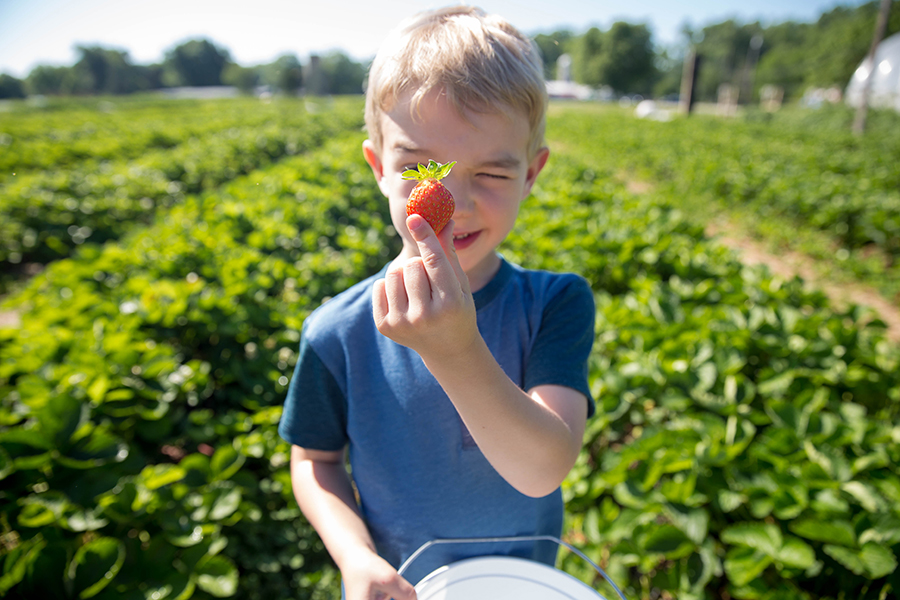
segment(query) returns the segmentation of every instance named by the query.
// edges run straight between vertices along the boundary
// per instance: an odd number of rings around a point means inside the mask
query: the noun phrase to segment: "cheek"
[[[483,199],[483,209],[493,217],[504,221],[515,220],[518,213],[520,202],[515,186],[497,186],[489,190],[484,190]]]

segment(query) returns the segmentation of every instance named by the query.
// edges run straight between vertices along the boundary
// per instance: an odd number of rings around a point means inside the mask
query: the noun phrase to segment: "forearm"
[[[451,400],[485,457],[504,479],[523,494],[539,497],[554,491],[568,474],[581,448],[583,426],[571,426],[556,412],[543,403],[538,395],[530,395],[517,386],[505,373],[479,336],[470,351],[423,359]],[[576,416],[567,420],[571,423],[583,423],[587,410],[586,401],[576,399],[568,409]]]
[[[340,570],[355,553],[362,551],[375,552],[374,544],[357,506],[348,475],[342,462],[309,459],[304,450],[294,446],[292,450],[291,471],[292,487],[299,506],[305,517],[317,532]]]

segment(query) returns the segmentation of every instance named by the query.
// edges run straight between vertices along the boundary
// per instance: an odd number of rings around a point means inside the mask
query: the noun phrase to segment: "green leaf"
[[[874,513],[887,511],[887,504],[874,487],[867,483],[859,481],[848,481],[841,486],[842,490],[857,500],[860,505],[868,512]]]
[[[864,544],[870,541],[877,542],[888,546],[892,546],[900,542],[900,518],[891,514],[880,514],[873,518],[871,527],[861,533],[859,543]]]
[[[232,515],[240,507],[241,497],[240,488],[218,490],[211,506],[208,517],[211,520],[220,520]]]
[[[795,376],[795,372],[790,370],[772,377],[759,383],[757,388],[760,394],[767,396],[779,397],[783,397],[794,380]]]
[[[161,582],[150,582],[146,589],[143,591],[143,595],[146,600],[186,600],[192,596],[195,590],[196,585],[193,579],[185,574],[175,572],[168,576]]]
[[[837,545],[852,547],[857,546],[856,534],[852,524],[845,520],[835,519],[825,520],[808,518],[791,522],[788,527],[792,532],[807,539]]]
[[[731,512],[741,506],[747,499],[745,495],[725,489],[723,489],[718,491],[717,495],[719,504],[722,510],[727,513]]]
[[[14,548],[8,551],[5,557],[3,574],[0,578],[0,595],[4,595],[11,588],[22,581],[28,571],[39,557],[41,550],[48,544],[40,534],[35,537],[24,541]]]
[[[66,583],[70,593],[77,593],[79,598],[83,599],[93,597],[107,586],[119,572],[126,556],[125,545],[121,541],[107,537],[102,537],[93,540],[79,547],[68,567],[66,574]]]
[[[52,394],[46,405],[39,411],[38,418],[42,434],[48,439],[53,441],[55,446],[59,448],[67,446],[75,431],[90,418],[90,406],[66,394]]]
[[[863,575],[865,571],[865,567],[857,549],[848,548],[843,546],[837,546],[828,544],[823,547],[823,551],[852,572],[858,575]]]
[[[245,461],[245,456],[237,452],[232,445],[219,447],[213,455],[210,462],[210,469],[213,475],[213,480],[226,480],[231,478],[234,474],[238,472]]]
[[[128,456],[128,447],[122,440],[111,433],[109,425],[102,425],[97,427],[87,436],[79,440],[61,456],[57,458],[58,462],[70,468],[85,469],[97,467],[113,461],[120,462]]]
[[[773,559],[764,552],[745,546],[731,548],[727,554],[724,563],[725,572],[732,584],[736,586],[745,586],[760,576],[771,563]]]
[[[776,557],[778,561],[790,567],[805,569],[809,569],[815,564],[816,558],[815,552],[813,548],[798,538],[792,537],[787,537],[784,542]]]
[[[699,545],[706,538],[709,524],[709,516],[706,510],[702,508],[691,508],[686,506],[675,504],[666,504],[666,515],[671,519],[672,523],[677,527],[693,542]]]
[[[28,470],[41,468],[47,464],[51,456],[50,450],[54,448],[52,440],[45,438],[42,432],[32,429],[16,428],[0,432],[0,444],[12,459],[14,470]]]
[[[783,543],[781,532],[776,525],[759,523],[741,523],[729,527],[722,532],[721,538],[725,543],[746,546],[760,551],[771,557],[776,557]]]
[[[238,581],[238,572],[236,567],[228,558],[220,556],[208,556],[199,562],[194,570],[198,587],[216,597],[232,597],[236,592]]]
[[[149,490],[154,490],[179,481],[186,476],[185,470],[176,465],[170,464],[149,465],[141,471],[137,481],[142,484]]]
[[[868,542],[859,549],[852,549],[844,547],[831,545],[825,545],[822,550],[855,574],[873,579],[878,579],[894,572],[897,566],[897,561],[890,549],[880,544]]]
[[[18,523],[24,527],[39,528],[62,522],[64,513],[70,505],[69,500],[65,495],[57,491],[51,491],[41,494],[33,494],[18,501],[24,507],[18,516]]]
[[[865,567],[866,572],[870,578],[877,579],[884,577],[894,572],[897,567],[897,561],[891,549],[880,544],[872,542],[865,543],[860,552],[860,556]]]
[[[685,534],[677,528],[671,525],[663,525],[653,529],[641,539],[641,545],[645,552],[663,554],[670,558],[676,558],[691,552],[693,547]]]
[[[4,448],[0,445],[0,480],[4,479],[15,470],[14,462]]]
[[[95,531],[104,527],[108,524],[108,520],[97,516],[99,509],[93,510],[79,510],[67,516],[66,521],[66,527],[72,531],[78,532],[91,531]]]

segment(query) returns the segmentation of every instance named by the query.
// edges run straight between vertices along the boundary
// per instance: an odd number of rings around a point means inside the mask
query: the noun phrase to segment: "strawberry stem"
[[[422,181],[426,179],[434,179],[439,180],[447,176],[457,161],[453,161],[445,164],[442,164],[430,159],[427,166],[423,165],[419,163],[417,169],[409,169],[405,171],[401,175],[403,179]]]

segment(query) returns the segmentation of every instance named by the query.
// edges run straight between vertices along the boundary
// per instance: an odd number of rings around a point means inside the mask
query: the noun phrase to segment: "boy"
[[[401,25],[379,52],[370,71],[366,103],[367,139],[363,153],[390,206],[393,224],[402,237],[403,250],[381,273],[350,288],[315,311],[304,324],[298,359],[279,433],[292,444],[291,472],[295,497],[340,569],[346,599],[416,598],[412,584],[439,566],[470,556],[495,553],[517,555],[553,564],[557,549],[550,544],[438,546],[421,555],[402,578],[395,569],[424,542],[440,538],[561,534],[563,509],[559,487],[578,455],[587,416],[593,409],[585,368],[593,337],[594,297],[582,277],[526,270],[508,263],[495,250],[514,226],[521,201],[527,197],[550,152],[542,145],[546,96],[539,57],[530,41],[505,22],[468,6],[419,14]],[[457,163],[444,181],[457,203],[451,223],[438,236],[420,215],[406,216],[405,203],[414,183],[401,178],[402,171],[429,160]],[[355,492],[343,461],[347,447]]]

